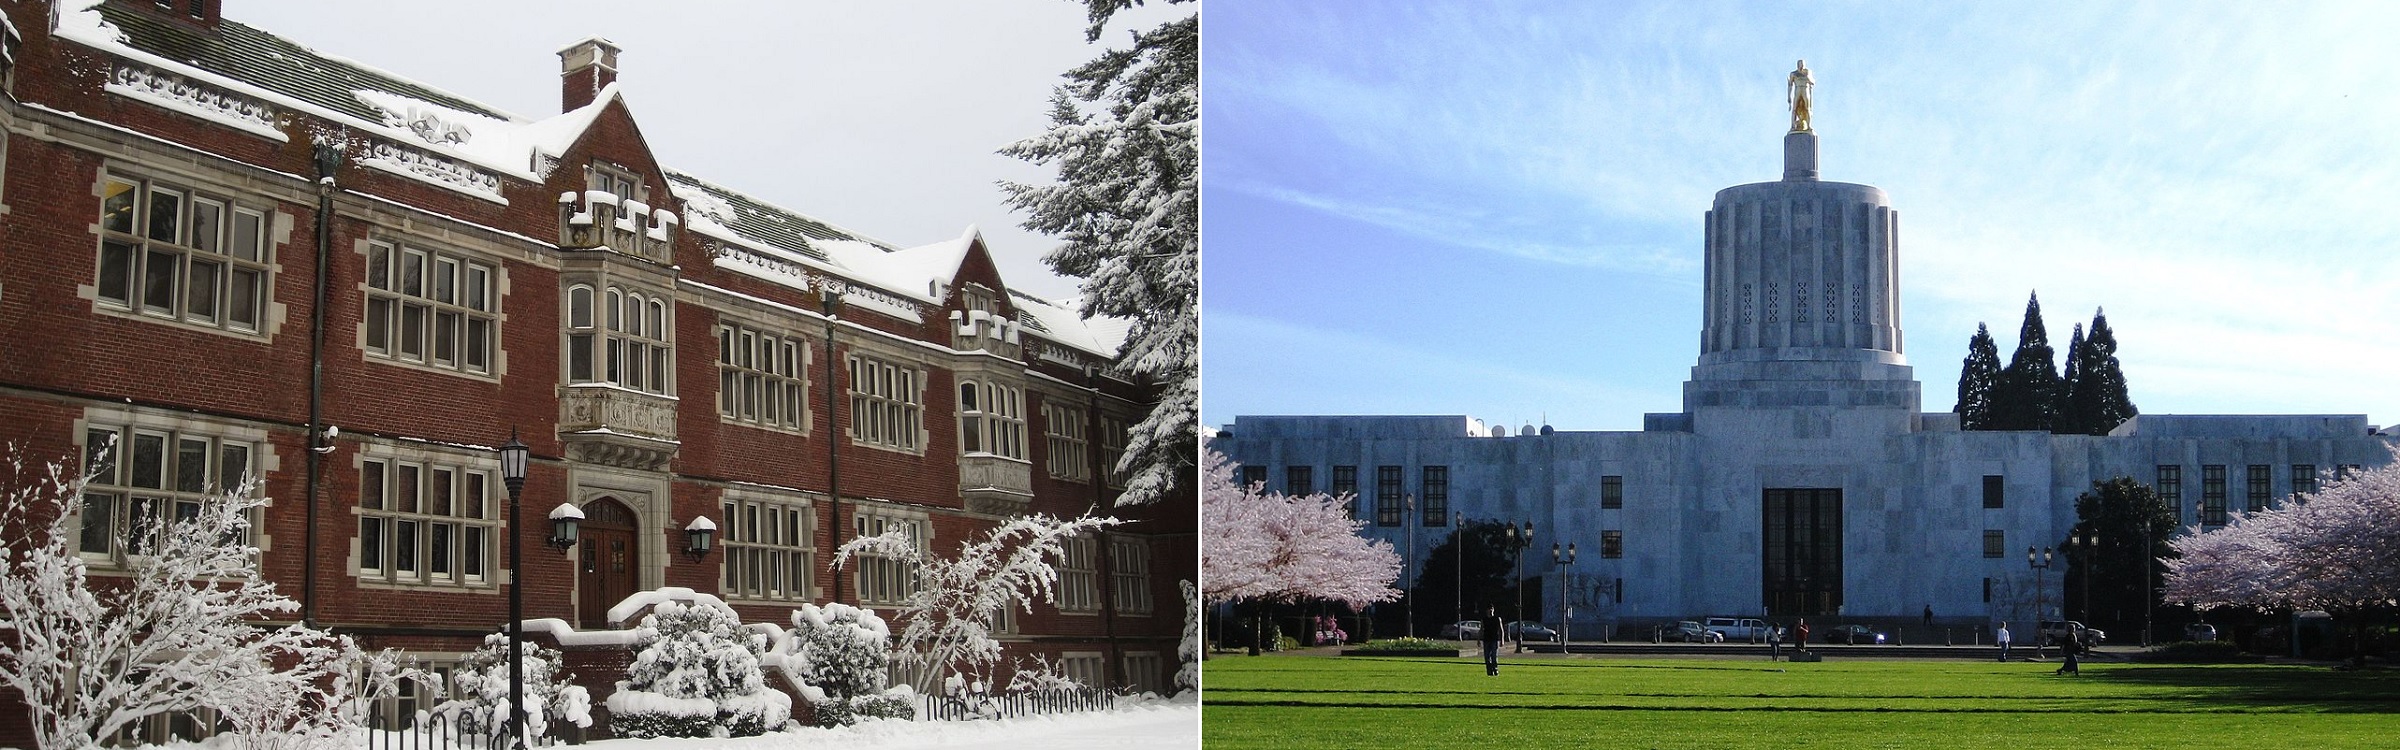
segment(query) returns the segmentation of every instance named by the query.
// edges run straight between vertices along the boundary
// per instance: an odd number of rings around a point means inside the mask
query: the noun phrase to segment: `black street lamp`
[[[1415,524],[1411,521],[1417,513],[1413,495],[1404,495],[1401,527],[1406,535],[1406,554],[1403,574],[1407,575],[1409,566],[1415,566],[1419,563],[1414,557],[1413,549],[1414,541],[1417,535]],[[1413,575],[1408,579],[1407,596],[1404,601],[1405,633],[1407,637],[1414,639],[1413,608],[1417,578]]]
[[[2044,590],[2042,583],[2042,573],[2051,565],[2053,549],[2045,547],[2039,550],[2038,559],[2035,548],[2029,546],[2027,552],[2028,565],[2036,574],[2035,640],[2037,653],[2037,658],[2043,656],[2042,649],[2045,639],[2042,629],[2043,605]]]
[[[1523,603],[1521,554],[1523,549],[1531,545],[1534,532],[1534,524],[1530,521],[1524,521],[1521,528],[1513,523],[1506,528],[1512,557],[1512,569],[1515,580],[1517,602],[1515,610],[1512,614],[1519,619],[1523,618]],[[1519,635],[1515,640],[1516,652],[1523,653],[1522,633],[1520,628]]]
[[[1559,640],[1562,654],[1566,653],[1566,634],[1569,628],[1568,619],[1571,613],[1568,602],[1568,585],[1565,568],[1574,563],[1577,556],[1575,545],[1571,543],[1566,546],[1562,555],[1559,545],[1554,542],[1552,552],[1561,587],[1560,605],[1562,614]]]
[[[1453,626],[1459,629],[1460,639],[1464,639],[1464,628],[1454,624],[1463,621],[1463,563],[1465,538],[1463,524],[1463,512],[1453,511],[1452,527],[1454,540],[1454,611]]]
[[[2090,625],[2093,618],[2090,606],[2090,590],[2092,573],[2101,539],[2094,531],[2070,535],[2069,545],[2075,549],[2083,580],[2080,616],[2085,625]]]
[[[520,442],[513,429],[510,441],[499,448],[502,477],[510,496],[509,535],[510,578],[509,589],[510,619],[507,628],[509,636],[510,712],[511,746],[520,750],[524,747],[524,729],[526,725],[521,649],[523,612],[521,538],[521,495],[526,479],[529,446]]]

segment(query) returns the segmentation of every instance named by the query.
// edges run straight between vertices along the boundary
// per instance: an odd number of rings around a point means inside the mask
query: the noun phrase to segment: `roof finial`
[[[1813,75],[1805,66],[1805,61],[1801,59],[1787,81],[1787,99],[1792,111],[1792,119],[1791,132],[1813,132],[1810,119],[1812,103]]]

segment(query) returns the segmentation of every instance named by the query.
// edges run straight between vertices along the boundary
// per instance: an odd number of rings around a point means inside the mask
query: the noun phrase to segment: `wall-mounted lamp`
[[[548,545],[563,551],[572,547],[577,543],[579,523],[586,515],[573,503],[562,503],[549,514],[553,527],[553,533],[547,541]]]
[[[686,555],[696,561],[706,557],[712,546],[717,526],[705,516],[698,516],[688,523],[684,529],[687,537],[687,547],[684,551]]]

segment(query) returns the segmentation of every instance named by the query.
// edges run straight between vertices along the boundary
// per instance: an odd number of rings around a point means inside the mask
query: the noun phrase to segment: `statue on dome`
[[[1800,60],[1796,69],[1790,75],[1787,82],[1787,98],[1792,111],[1792,121],[1791,132],[1812,132],[1810,117],[1812,102],[1813,76],[1805,66],[1805,60]]]

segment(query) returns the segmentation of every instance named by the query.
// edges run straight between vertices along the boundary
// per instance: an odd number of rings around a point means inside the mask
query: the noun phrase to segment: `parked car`
[[[1526,621],[1507,622],[1503,631],[1504,640],[1517,641],[1556,641],[1560,638],[1557,632],[1541,624]]]
[[[2085,647],[2096,647],[2106,640],[2105,631],[2087,627],[2077,621],[2040,621],[2037,630],[2040,645],[2053,645],[2067,642],[2071,637]]]
[[[1443,626],[1440,637],[1444,639],[1461,640],[1481,640],[1481,622],[1477,620],[1465,620]]]
[[[1685,642],[1718,643],[1725,641],[1723,634],[1707,629],[1696,621],[1679,621],[1671,628],[1663,632],[1661,636],[1664,640]]]
[[[2185,639],[2191,641],[2216,641],[2219,637],[2219,633],[2213,625],[2205,623],[2193,623],[2186,626],[2184,633]]]
[[[1772,632],[1763,620],[1755,618],[1709,617],[1704,620],[1703,627],[1708,630],[1717,633],[1727,641],[1760,641],[1766,639]]]
[[[1889,642],[1888,634],[1875,631],[1866,625],[1852,624],[1838,626],[1827,632],[1823,638],[1826,643],[1839,643],[1856,645],[1885,644]]]

